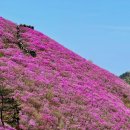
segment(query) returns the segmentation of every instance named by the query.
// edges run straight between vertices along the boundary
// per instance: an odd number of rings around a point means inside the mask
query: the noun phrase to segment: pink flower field
[[[52,39],[45,35],[29,27],[19,26],[20,33],[19,31],[20,38],[17,38],[18,29],[16,24],[4,19],[5,18],[0,17],[0,78],[3,79],[3,84],[8,88],[13,90],[13,94],[15,99],[19,101],[21,105],[20,118],[20,128],[23,130],[130,130],[130,86],[116,76],[109,72],[99,67],[64,47]],[[20,39],[25,49],[33,51],[36,53],[36,57],[34,57],[28,52],[26,53],[23,49],[18,46],[18,40]],[[1,125],[0,130],[4,129]],[[11,128],[7,128],[7,130],[11,130]]]

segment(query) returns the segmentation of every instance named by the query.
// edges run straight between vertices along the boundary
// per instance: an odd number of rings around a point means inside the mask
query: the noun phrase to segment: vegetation
[[[34,31],[34,26],[23,24],[18,25],[20,26],[27,27],[33,29]]]
[[[20,49],[21,49],[26,53],[30,53],[32,57],[36,57],[36,52],[32,50],[28,50],[24,44],[23,45],[22,39],[20,35],[20,30],[19,26],[24,26],[25,28],[25,26],[29,27],[33,29],[33,26],[21,25],[20,25],[16,27],[17,31],[16,36],[17,34],[17,40],[18,42],[17,43]]]
[[[5,93],[4,99],[10,98],[10,103],[3,102],[3,106],[9,106],[8,110],[5,111],[1,110],[2,116],[2,120],[5,124],[12,119],[15,123],[10,123],[12,126],[18,124],[11,116],[14,112],[14,109],[10,108],[13,103],[15,99],[19,99],[21,103],[20,122],[20,129],[27,130],[122,130],[130,130],[130,89],[129,85],[124,82],[116,76],[88,61],[69,50],[65,48],[53,40],[45,35],[37,31],[35,31],[26,27],[21,27],[18,33],[16,29],[17,25],[2,18],[0,18],[0,34],[2,34],[2,37],[12,39],[10,40],[15,42],[10,43],[7,49],[4,42],[0,36],[0,51],[4,53],[4,58],[0,58],[0,78],[4,78],[6,79],[3,83],[3,88],[6,89],[12,89],[16,91],[14,93],[10,92],[8,94],[2,90],[1,94]],[[32,50],[37,52],[37,58],[33,58],[32,56],[28,56],[21,52],[15,43],[16,43],[18,39],[21,39],[22,44],[27,46],[21,46],[23,48],[28,50]],[[3,99],[2,94],[0,99]],[[11,98],[14,97],[14,100]],[[6,114],[8,118],[5,116]]]
[[[127,72],[123,73],[121,76],[120,74],[120,78],[124,80],[129,84],[130,84],[130,72]]]
[[[0,58],[4,56],[4,53],[2,52],[0,52]]]
[[[130,84],[130,72],[127,72],[123,73],[121,76],[120,74],[120,78],[124,80],[129,84]],[[123,96],[123,101],[126,107],[130,108],[130,101],[129,97],[125,94]]]
[[[5,122],[6,123],[17,129],[19,129],[19,117],[20,105],[13,97],[13,93],[12,95],[13,91],[12,90],[7,88],[3,85],[2,80],[0,83],[0,118],[2,126],[5,126]]]

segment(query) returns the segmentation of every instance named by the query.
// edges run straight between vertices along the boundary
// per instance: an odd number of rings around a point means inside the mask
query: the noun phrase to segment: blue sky
[[[13,21],[16,23],[24,23],[35,26],[36,29],[42,32],[57,41],[61,44],[77,53],[83,57],[92,61],[96,64],[103,68],[104,68],[117,75],[119,75],[125,72],[130,70],[130,59],[129,61],[130,53],[130,0],[0,0],[0,16]]]

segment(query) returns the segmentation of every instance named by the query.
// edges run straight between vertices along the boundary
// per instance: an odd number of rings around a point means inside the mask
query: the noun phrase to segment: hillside
[[[24,130],[130,130],[130,86],[122,80],[116,76],[92,63],[69,50],[58,43],[52,39],[41,33],[28,27],[18,25],[1,17],[0,20],[0,78],[5,86],[10,89],[13,89],[14,98],[18,100],[21,104],[20,119],[20,127]]]
[[[124,80],[129,84],[130,84],[130,72],[127,72],[123,73],[121,76],[120,74],[120,78]]]

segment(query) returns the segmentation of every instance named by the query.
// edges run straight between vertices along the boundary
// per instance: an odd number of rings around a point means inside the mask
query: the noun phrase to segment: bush
[[[12,90],[7,88],[3,85],[2,80],[0,82],[0,118],[2,126],[5,126],[5,122],[6,123],[17,129],[19,129],[19,113],[20,109],[19,105],[20,106],[18,102],[13,98],[13,93],[12,95],[13,91]]]
[[[33,29],[34,31],[34,26],[23,24],[18,25],[20,26],[27,27]]]
[[[123,73],[121,76],[120,74],[120,78],[124,80],[129,84],[130,84],[130,72],[127,72]]]
[[[0,58],[4,56],[4,53],[2,52],[0,52]]]

